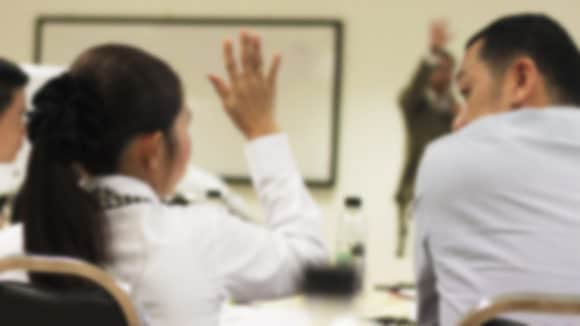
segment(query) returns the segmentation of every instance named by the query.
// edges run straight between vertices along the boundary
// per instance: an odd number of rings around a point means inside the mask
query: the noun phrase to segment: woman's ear
[[[515,59],[510,68],[509,74],[510,82],[510,104],[512,108],[516,109],[531,105],[530,100],[535,97],[539,79],[539,71],[534,61],[528,57],[520,57]]]
[[[160,131],[146,134],[142,134],[135,137],[127,147],[123,153],[119,168],[120,173],[137,178],[146,182],[156,191],[159,196],[164,196],[164,183],[167,176],[168,165],[167,158],[167,151],[165,143],[164,134]]]
[[[162,166],[164,159],[163,134],[161,131],[151,133],[138,136],[136,140],[136,148],[142,167],[149,173],[156,171]]]

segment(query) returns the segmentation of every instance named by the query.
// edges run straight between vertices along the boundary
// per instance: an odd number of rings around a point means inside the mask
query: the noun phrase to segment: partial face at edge
[[[510,110],[510,106],[504,95],[503,90],[505,86],[505,78],[499,74],[493,72],[486,62],[482,60],[480,53],[483,46],[483,40],[479,40],[467,50],[457,77],[458,87],[465,101],[465,106],[461,111],[461,126],[465,125],[479,118],[492,114],[503,112]]]
[[[23,143],[26,129],[25,126],[24,115],[26,111],[26,100],[24,87],[16,90],[13,94],[11,102],[3,113],[0,113],[0,138],[2,141],[0,145],[0,163],[9,163],[14,161]]]

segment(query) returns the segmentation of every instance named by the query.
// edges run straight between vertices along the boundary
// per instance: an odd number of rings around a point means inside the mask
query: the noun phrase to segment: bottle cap
[[[351,208],[360,208],[362,205],[362,200],[360,197],[354,196],[350,196],[345,198],[345,206]]]

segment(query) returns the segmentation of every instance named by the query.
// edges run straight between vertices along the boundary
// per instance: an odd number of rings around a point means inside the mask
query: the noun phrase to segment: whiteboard
[[[218,98],[207,79],[208,73],[217,73],[225,76],[222,60],[222,41],[237,36],[241,28],[247,28],[262,35],[265,55],[277,51],[284,55],[278,83],[277,116],[282,129],[289,134],[298,165],[310,185],[333,186],[336,176],[336,171],[342,51],[342,23],[334,20],[253,19],[145,18],[45,16],[37,19],[35,55],[36,63],[56,65],[69,65],[77,55],[89,47],[110,42],[130,44],[144,49],[165,60],[178,72],[184,84],[187,103],[193,112],[191,134],[193,146],[192,164],[218,174],[231,181],[248,181],[248,169],[243,149],[245,140],[225,115]]]

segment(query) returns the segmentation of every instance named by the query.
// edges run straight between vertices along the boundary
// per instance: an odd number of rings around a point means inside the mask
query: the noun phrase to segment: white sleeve
[[[15,255],[21,255],[24,253],[23,234],[23,228],[22,224],[15,224],[0,230],[0,258],[3,258]],[[27,273],[21,270],[12,270],[0,274],[0,281],[18,281],[25,282],[27,279]]]
[[[312,199],[294,162],[287,136],[278,134],[258,139],[248,144],[246,151],[254,185],[267,218],[266,228],[228,217],[218,218],[217,233],[217,269],[229,295],[238,300],[257,300],[292,294],[297,290],[305,267],[314,264],[321,264],[327,261],[327,252],[322,239],[323,220],[317,207]]]
[[[14,165],[10,164],[0,164],[0,196],[8,195],[9,194],[13,194],[17,188]]]
[[[417,218],[424,219],[416,214],[416,228],[417,232],[415,251],[416,281],[418,292],[418,297],[417,301],[418,309],[418,318],[417,320],[419,325],[439,325],[439,296],[437,290],[437,282],[432,259],[429,241],[425,229],[420,225],[421,221]]]
[[[464,193],[471,193],[474,176],[469,167],[476,162],[488,162],[479,156],[473,143],[469,143],[456,134],[439,139],[428,146],[421,160],[418,171],[414,205],[414,217],[416,234],[415,241],[415,252],[416,282],[418,290],[418,325],[439,325],[441,315],[440,308],[443,296],[438,290],[441,286],[439,277],[449,279],[449,275],[441,275],[438,271],[440,262],[448,259],[450,254],[441,247],[442,229],[447,230],[458,223],[452,218],[456,213],[450,206],[462,201]],[[464,241],[458,236],[454,235],[455,241]]]
[[[415,252],[416,282],[418,291],[417,306],[417,320],[419,325],[439,325],[439,295],[437,291],[437,281],[430,242],[429,235],[433,211],[432,210],[433,192],[438,190],[432,185],[437,182],[438,159],[433,157],[433,145],[428,147],[419,166],[414,204],[414,218],[416,234],[415,241]]]

